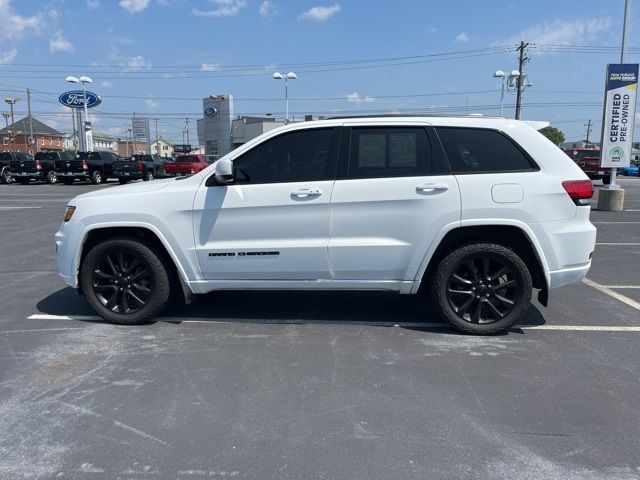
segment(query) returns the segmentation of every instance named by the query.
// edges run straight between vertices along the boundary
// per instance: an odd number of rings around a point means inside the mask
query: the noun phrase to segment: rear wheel
[[[143,178],[144,181],[149,181],[154,180],[155,177],[153,171],[149,170],[150,171],[147,171]]]
[[[58,180],[55,171],[52,170],[48,172],[46,176],[46,182],[49,184],[54,184],[58,182]]]
[[[603,185],[609,185],[610,183],[610,177],[608,176],[604,177],[603,176],[602,181]]]
[[[105,241],[93,247],[85,258],[80,271],[80,285],[93,309],[104,318],[113,322],[123,324],[137,324],[154,317],[163,311],[170,299],[170,282],[168,270],[163,261],[163,256],[152,247],[136,239],[126,238],[118,238]]]
[[[103,182],[103,175],[101,171],[100,170],[96,170],[92,173],[91,178],[91,183],[96,184],[104,183]]]
[[[516,253],[501,245],[486,243],[475,243],[458,248],[447,255],[440,263],[433,278],[432,292],[434,303],[439,313],[459,331],[472,334],[493,334],[507,329],[523,317],[529,307],[532,293],[532,282],[528,268]]]
[[[12,178],[10,174],[10,172],[8,168],[7,168],[2,171],[2,172],[0,176],[0,183],[8,184],[12,182]]]

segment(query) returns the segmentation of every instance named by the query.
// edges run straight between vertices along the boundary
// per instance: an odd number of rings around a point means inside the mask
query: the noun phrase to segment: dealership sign
[[[635,115],[636,98],[638,83],[638,64],[608,64],[605,88],[605,101],[603,117],[601,154],[600,163],[602,167],[626,167],[630,165]]]
[[[72,91],[66,92],[59,96],[59,102],[64,105],[71,108],[84,108],[84,94],[81,90],[79,91]],[[91,108],[100,105],[101,99],[98,95],[92,92],[86,92],[87,104],[87,108]]]

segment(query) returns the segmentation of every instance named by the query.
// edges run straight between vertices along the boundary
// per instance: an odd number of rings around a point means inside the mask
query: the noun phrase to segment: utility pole
[[[9,141],[8,140],[8,145],[10,148],[10,137],[8,127],[9,125],[8,120],[10,116],[11,115],[7,112],[3,112],[2,115],[4,116],[6,125],[7,135],[9,135],[9,137],[7,137]]]
[[[190,145],[189,134],[189,119],[187,116],[185,119],[185,120],[186,141],[188,145]]]
[[[72,121],[72,142],[75,155],[78,151],[78,146],[76,134],[76,118],[75,114],[74,109],[70,108],[70,112]]]
[[[158,131],[158,120],[159,119],[155,118],[155,122],[156,140],[156,154],[160,156],[159,140]]]
[[[519,65],[518,70],[520,74],[517,78],[516,106],[515,109],[515,118],[516,120],[520,119],[520,115],[522,99],[523,85],[524,70],[524,66],[529,60],[525,53],[525,49],[530,45],[522,40],[517,50],[519,51]]]
[[[592,130],[592,121],[590,118],[585,126],[587,127],[586,132],[586,144],[588,147],[589,143],[589,137]]]
[[[31,89],[27,88],[27,95],[28,111],[29,123],[30,133],[29,142],[29,147],[34,144],[33,137],[33,130],[31,112],[31,95],[30,90]],[[37,151],[37,147],[36,145],[36,149]]]

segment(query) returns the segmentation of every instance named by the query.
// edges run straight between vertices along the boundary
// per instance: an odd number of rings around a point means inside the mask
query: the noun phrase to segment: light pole
[[[9,131],[8,129],[9,123],[8,125],[8,120],[10,116],[10,114],[6,112],[3,112],[2,115],[4,116],[5,120],[6,127],[7,133],[7,135]],[[9,138],[9,144],[10,142],[10,136]]]
[[[512,70],[509,74],[505,74],[505,72],[501,70],[497,70],[493,75],[494,78],[501,78],[501,87],[500,110],[500,117],[504,116],[503,115],[503,111],[504,99],[506,84],[508,79],[512,78],[516,78],[520,76],[520,72],[517,70]]]
[[[293,72],[290,72],[284,75],[278,72],[275,72],[272,77],[277,80],[283,80],[284,78],[285,84],[285,123],[289,123],[289,117],[288,96],[288,81],[289,79],[293,80],[297,79],[297,75]]]
[[[11,113],[10,112],[12,128],[10,138],[10,145],[11,143],[11,137],[13,137],[14,141],[14,151],[15,149],[15,132],[14,111],[14,106],[20,99],[21,98],[17,98],[5,97],[4,100],[6,103],[10,105],[10,109]]]
[[[85,149],[89,152],[93,151],[93,145],[91,129],[91,125],[89,121],[88,114],[88,104],[86,92],[86,83],[92,83],[92,79],[87,76],[73,77],[75,76],[67,76],[66,79],[67,82],[76,84],[78,83],[82,83],[83,93],[83,100],[85,119],[84,123],[85,143]],[[89,128],[87,131],[87,126]]]

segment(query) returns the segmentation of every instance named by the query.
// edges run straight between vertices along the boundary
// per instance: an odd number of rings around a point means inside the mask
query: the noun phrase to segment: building
[[[121,140],[117,140],[117,154],[122,157],[128,157],[137,154],[142,154],[146,153],[147,147],[146,141],[139,141]]]
[[[197,132],[199,144],[203,146],[207,155],[223,156],[233,150],[232,135],[233,101],[233,95],[212,95],[203,99],[203,118],[197,120]]]
[[[38,120],[33,117],[26,117],[0,130],[0,137],[2,137],[2,150],[27,152],[33,155],[38,152],[45,151],[62,151],[64,148],[64,134]],[[33,143],[28,143],[32,131],[33,137]]]
[[[151,153],[154,154],[159,155],[163,157],[170,157],[174,156],[174,151],[173,144],[166,140],[160,137],[151,144]]]
[[[233,148],[235,148],[273,129],[285,125],[284,120],[276,120],[275,118],[267,117],[256,117],[243,116],[232,120],[232,130],[231,132]]]
[[[92,134],[93,138],[93,143],[94,151],[105,151],[114,152],[114,153],[118,151],[118,138],[102,133],[94,131]]]

